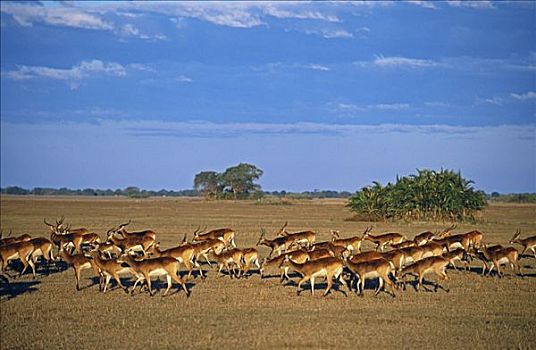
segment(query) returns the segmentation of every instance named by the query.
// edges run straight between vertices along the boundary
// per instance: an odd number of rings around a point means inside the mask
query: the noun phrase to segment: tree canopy
[[[194,188],[202,192],[208,198],[228,198],[230,193],[233,199],[240,199],[249,198],[255,195],[262,195],[261,187],[254,182],[262,176],[263,171],[254,165],[245,163],[241,163],[228,168],[222,173],[218,173],[214,171],[204,171],[195,175],[194,180]]]

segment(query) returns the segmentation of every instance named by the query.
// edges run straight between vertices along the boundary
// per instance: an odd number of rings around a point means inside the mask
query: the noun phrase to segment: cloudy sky
[[[265,171],[260,183],[266,190],[301,190],[329,189],[354,191],[374,180],[385,182],[414,172],[416,168],[455,169],[476,182],[476,187],[487,191],[512,192],[536,191],[536,6],[534,2],[489,2],[485,1],[309,3],[273,2],[135,3],[1,2],[1,185],[68,187],[121,188],[132,185],[148,189],[191,189],[194,174],[203,170],[221,171],[240,162],[251,162]]]

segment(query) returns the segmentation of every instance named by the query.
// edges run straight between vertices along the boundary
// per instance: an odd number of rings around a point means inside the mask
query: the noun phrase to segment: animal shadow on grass
[[[151,281],[151,288],[153,292],[153,296],[160,294],[162,297],[167,287],[167,281],[164,279],[155,279]],[[144,281],[136,287],[137,292],[131,295],[133,296],[142,294],[145,295],[149,295],[148,284]],[[185,293],[180,285],[173,281],[170,289],[168,293],[165,297],[181,293]],[[130,295],[134,283],[133,279],[128,281],[123,281],[123,285],[126,287]],[[194,283],[186,282],[185,284],[190,296],[195,285]],[[113,290],[121,287],[114,285]]]
[[[342,293],[344,296],[348,296],[346,292],[341,288],[344,288],[339,281],[334,281],[331,289],[327,295],[331,294],[333,291]],[[317,279],[314,286],[315,294],[320,292],[322,296],[323,295],[327,286],[327,282],[324,281],[319,283]],[[301,289],[299,291],[300,296],[305,292],[309,292],[311,295],[311,281],[309,280],[301,285]],[[290,280],[283,284],[285,287],[290,286],[297,288],[298,283],[294,280]],[[289,277],[293,278],[292,277],[289,273]]]
[[[451,290],[438,283],[431,280],[429,280],[423,279],[422,283],[421,288],[418,292],[423,292],[421,291],[430,292],[436,292],[440,289],[441,289],[448,293]],[[409,281],[408,284],[411,284],[414,290],[417,292],[418,281],[416,278],[415,280]],[[433,286],[433,289],[429,289],[428,286]]]
[[[11,299],[23,294],[27,293],[31,293],[37,291],[36,285],[40,284],[42,282],[38,281],[16,282],[8,280],[6,276],[0,275],[0,299],[7,295],[7,300]]]

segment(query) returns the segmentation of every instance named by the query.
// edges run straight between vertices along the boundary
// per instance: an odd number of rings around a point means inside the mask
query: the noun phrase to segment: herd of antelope
[[[196,268],[201,279],[206,278],[200,263],[202,257],[211,268],[215,262],[219,275],[223,276],[223,269],[230,278],[248,277],[252,275],[251,267],[255,265],[262,280],[268,269],[275,269],[280,273],[281,281],[289,278],[290,269],[302,277],[297,284],[297,294],[301,292],[302,284],[308,280],[314,296],[316,278],[324,278],[327,285],[323,296],[328,294],[335,281],[363,296],[366,279],[378,279],[375,295],[383,290],[394,297],[396,289],[402,287],[405,291],[409,276],[415,277],[417,291],[428,288],[422,282],[426,273],[436,274],[435,291],[440,288],[448,292],[448,288],[438,283],[448,279],[447,266],[457,269],[456,262],[463,264],[466,270],[470,269],[471,262],[476,259],[482,262],[482,274],[490,274],[494,268],[498,277],[503,275],[501,265],[509,264],[515,273],[521,275],[519,260],[527,250],[531,250],[536,259],[536,236],[521,239],[519,229],[508,243],[523,246],[521,254],[516,248],[499,245],[489,246],[483,243],[483,234],[476,230],[460,234],[451,234],[456,226],[451,226],[441,232],[423,232],[410,239],[398,233],[371,234],[372,227],[367,227],[363,234],[341,239],[339,231],[331,231],[332,237],[330,241],[316,242],[314,231],[288,232],[286,222],[273,239],[266,238],[266,231],[261,228],[261,235],[256,246],[265,246],[270,249],[268,257],[260,264],[257,247],[237,248],[234,229],[225,228],[208,231],[196,229],[192,241],[188,243],[186,234],[177,246],[162,250],[156,239],[156,233],[151,230],[129,232],[125,229],[131,222],[124,223],[107,231],[106,240],[102,241],[99,235],[85,228],[73,228],[64,222],[63,217],[52,224],[43,219],[50,230],[50,239],[44,237],[32,238],[28,233],[15,237],[0,238],[0,266],[3,280],[7,282],[6,270],[11,260],[20,259],[22,266],[19,277],[30,267],[35,278],[37,261],[42,260],[47,268],[61,259],[74,270],[76,281],[76,287],[79,291],[81,271],[90,268],[99,280],[99,290],[105,293],[112,278],[125,292],[129,292],[120,278],[130,275],[135,281],[129,293],[134,293],[138,284],[152,295],[151,278],[165,276],[167,281],[166,296],[175,281],[189,296],[186,282]],[[365,240],[375,245],[375,250],[362,252],[362,245]],[[181,278],[180,271],[183,264],[188,274]],[[54,256],[54,246],[59,253]]]

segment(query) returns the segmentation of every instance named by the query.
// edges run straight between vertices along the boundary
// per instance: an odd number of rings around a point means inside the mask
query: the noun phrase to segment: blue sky
[[[318,189],[355,190],[375,180],[386,182],[424,167],[457,169],[486,191],[513,192],[536,191],[536,5],[532,2],[451,1],[447,2],[406,1],[402,2],[322,2],[308,3],[278,2],[169,2],[161,3],[111,2],[101,3],[33,2],[1,2],[1,185],[68,187],[121,188],[132,185],[150,189],[190,189],[194,174],[205,169],[220,171],[241,161],[255,164],[266,172],[260,181],[264,189],[297,191]]]

